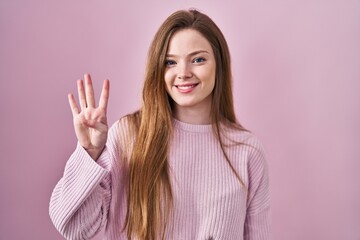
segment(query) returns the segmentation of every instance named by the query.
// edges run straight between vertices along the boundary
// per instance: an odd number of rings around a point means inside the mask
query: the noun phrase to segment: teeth
[[[188,85],[182,86],[177,86],[178,88],[182,90],[186,90],[194,87],[195,85],[196,84],[192,85]]]

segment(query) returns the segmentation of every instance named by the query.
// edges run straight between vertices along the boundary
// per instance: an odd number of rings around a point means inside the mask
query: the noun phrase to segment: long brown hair
[[[204,36],[210,44],[214,53],[216,64],[216,74],[215,85],[212,95],[211,113],[214,133],[218,140],[227,162],[242,185],[243,183],[226,154],[222,131],[222,124],[241,130],[246,130],[236,121],[233,105],[230,55],[227,43],[221,31],[207,15],[193,9],[178,11],[169,16],[160,27],[155,35],[149,50],[143,92],[143,100],[141,110],[129,116],[130,124],[135,127],[135,141],[129,163],[128,209],[124,229],[127,228],[127,236],[130,240],[132,237],[149,240],[164,238],[166,226],[171,216],[173,198],[169,175],[168,156],[169,143],[171,139],[173,130],[172,125],[173,100],[167,95],[164,78],[166,55],[170,39],[176,31],[187,28],[196,30]]]

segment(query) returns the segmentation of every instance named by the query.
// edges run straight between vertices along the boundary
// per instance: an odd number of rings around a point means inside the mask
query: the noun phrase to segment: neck
[[[189,107],[176,105],[175,107],[174,116],[176,119],[182,122],[199,125],[210,124],[212,123],[211,114],[211,104],[207,104],[206,106],[193,106]]]

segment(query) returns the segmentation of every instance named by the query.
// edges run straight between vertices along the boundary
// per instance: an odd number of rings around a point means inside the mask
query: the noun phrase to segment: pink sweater
[[[237,172],[246,185],[247,190],[242,187],[227,163],[220,148],[219,143],[213,134],[211,125],[193,125],[174,120],[174,135],[168,159],[171,170],[171,181],[174,197],[174,224],[173,231],[167,233],[167,239],[202,240],[216,239],[227,240],[271,240],[268,170],[262,147],[258,140],[249,133],[227,129],[226,134],[236,140],[249,144],[254,147],[243,145],[232,146],[227,148],[228,155]],[[79,144],[67,163],[63,176],[57,184],[52,194],[50,202],[50,216],[56,228],[67,239],[89,239],[105,227],[106,239],[113,240],[126,239],[126,232],[121,232],[126,214],[127,159],[123,159],[127,139],[127,124],[124,118],[110,128],[107,145],[99,159],[95,162]]]

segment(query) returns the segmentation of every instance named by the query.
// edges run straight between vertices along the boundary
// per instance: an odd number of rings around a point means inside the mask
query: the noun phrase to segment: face
[[[168,47],[165,65],[166,63],[165,76],[166,90],[175,103],[175,110],[179,108],[191,108],[195,109],[208,108],[211,106],[211,98],[215,83],[216,66],[214,54],[210,44],[198,31],[191,29],[178,30],[171,38]]]

